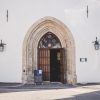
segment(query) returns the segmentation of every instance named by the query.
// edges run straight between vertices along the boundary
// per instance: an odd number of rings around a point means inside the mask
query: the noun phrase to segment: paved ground
[[[5,86],[1,85],[0,86],[0,100],[100,100],[100,85],[93,85],[77,86],[72,86],[59,84],[45,85],[40,85],[36,86],[32,85],[24,85],[24,86],[20,84],[15,84],[17,85],[8,85],[10,86],[4,85]]]

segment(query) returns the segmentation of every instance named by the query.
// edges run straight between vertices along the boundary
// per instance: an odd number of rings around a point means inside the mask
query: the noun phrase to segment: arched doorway
[[[43,81],[59,82],[65,83],[63,82],[65,82],[64,77],[64,69],[65,65],[64,54],[64,50],[61,45],[60,41],[56,35],[55,35],[51,32],[47,32],[46,34],[42,36],[39,42],[38,47],[38,60],[37,58],[38,64],[38,69],[42,70],[43,72]]]
[[[75,44],[74,39],[70,31],[69,30],[62,22],[55,18],[51,17],[45,17],[41,19],[34,24],[32,26],[27,33],[24,40],[23,45],[23,53],[22,57],[23,59],[22,63],[23,65],[22,69],[23,67],[22,80],[24,82],[28,82],[26,83],[34,82],[33,70],[38,69],[38,59],[37,61],[38,53],[38,48],[37,50],[39,42],[44,35],[49,32],[53,33],[59,40],[61,44],[61,47],[64,48],[65,52],[64,57],[65,55],[64,59],[65,57],[64,61],[65,63],[64,67],[65,66],[63,78],[65,79],[68,84],[75,84],[76,82],[76,76],[75,59]]]

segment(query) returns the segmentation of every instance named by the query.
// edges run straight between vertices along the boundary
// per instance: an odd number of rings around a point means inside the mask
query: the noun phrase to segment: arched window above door
[[[61,44],[60,41],[56,35],[55,36],[52,32],[48,32],[44,35],[43,35],[39,42],[38,47],[39,48],[61,48]]]

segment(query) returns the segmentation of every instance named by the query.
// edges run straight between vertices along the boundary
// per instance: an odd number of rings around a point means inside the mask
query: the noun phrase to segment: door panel
[[[39,49],[38,56],[38,69],[41,69],[43,72],[43,81],[50,81],[50,53],[49,49],[39,48],[38,51]]]
[[[64,68],[65,64],[64,59],[65,58],[64,55],[64,49],[62,47],[60,50],[60,80],[63,84],[64,82]]]

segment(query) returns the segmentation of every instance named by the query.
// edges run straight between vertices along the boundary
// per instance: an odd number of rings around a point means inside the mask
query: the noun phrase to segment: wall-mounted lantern
[[[98,39],[97,41],[97,36],[96,39],[93,43],[94,43],[94,46],[95,50],[99,50],[100,46]]]
[[[0,45],[0,52],[3,52],[4,50],[4,48],[6,44],[2,43],[2,39]]]

